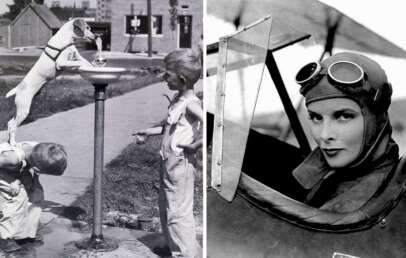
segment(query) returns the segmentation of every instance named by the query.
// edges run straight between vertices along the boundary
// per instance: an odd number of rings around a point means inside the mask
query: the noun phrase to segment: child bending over
[[[41,203],[44,199],[43,189],[39,181],[39,174],[62,175],[67,165],[67,155],[64,147],[58,144],[52,143],[20,142],[14,146],[7,143],[0,143],[0,248],[7,253],[21,249],[15,240],[25,240],[34,241],[36,237],[41,211]]]

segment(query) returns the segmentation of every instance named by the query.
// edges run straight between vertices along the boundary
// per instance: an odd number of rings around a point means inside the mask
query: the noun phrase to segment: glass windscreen
[[[278,148],[283,148],[292,158],[294,165],[302,160],[303,156],[296,139],[295,133],[291,126],[291,118],[285,113],[286,105],[281,103],[281,98],[271,74],[279,73],[283,81],[278,85],[288,92],[288,100],[297,112],[301,123],[306,121],[306,115],[303,100],[299,93],[299,86],[294,82],[295,73],[304,65],[318,58],[309,52],[319,53],[313,49],[314,39],[304,40],[309,37],[306,33],[298,31],[286,24],[272,22],[271,18],[267,17],[229,36],[220,39],[218,47],[218,53],[207,55],[207,73],[205,99],[207,111],[215,115],[212,150],[211,179],[211,186],[217,190],[226,200],[231,200],[237,187],[241,170],[245,172],[246,167],[260,167],[266,166],[272,168],[266,171],[251,169],[248,174],[259,180],[267,181],[269,174],[280,169],[272,164],[279,159]],[[271,56],[275,63],[266,65],[266,59]],[[269,150],[265,152],[258,147],[262,145]],[[285,170],[291,170],[291,166],[284,166]],[[265,164],[256,164],[259,160]],[[308,129],[304,130],[308,136]]]
[[[222,196],[227,199],[232,199],[238,183],[240,173],[244,155],[246,143],[254,112],[260,86],[264,70],[266,55],[268,50],[271,27],[271,18],[267,17],[259,21],[228,37],[224,37],[220,41],[218,56],[215,113],[213,141],[212,164],[212,186],[219,191]]]

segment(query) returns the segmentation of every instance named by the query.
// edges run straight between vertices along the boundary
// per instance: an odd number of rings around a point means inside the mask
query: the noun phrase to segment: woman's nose
[[[320,139],[324,141],[330,141],[335,139],[335,136],[334,127],[331,122],[327,121],[325,121],[322,125],[322,127],[320,133]]]

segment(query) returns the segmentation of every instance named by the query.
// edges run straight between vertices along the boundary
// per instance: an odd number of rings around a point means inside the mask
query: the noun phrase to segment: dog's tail
[[[15,87],[6,93],[5,97],[8,98],[16,94],[17,90],[17,87],[19,86],[17,86]]]

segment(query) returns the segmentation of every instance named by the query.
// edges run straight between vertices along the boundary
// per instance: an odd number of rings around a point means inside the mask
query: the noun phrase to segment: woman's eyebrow
[[[309,109],[307,110],[309,114],[320,114],[317,112]]]
[[[357,112],[355,109],[347,107],[344,108],[333,110],[333,113],[338,112],[343,112],[348,111],[353,112]],[[312,110],[308,108],[308,110],[307,108],[308,112],[316,113],[320,113],[319,112]]]
[[[341,108],[343,109],[334,110],[333,114],[334,113],[341,113],[348,112],[353,113],[357,113],[359,112],[354,109],[350,108]]]

